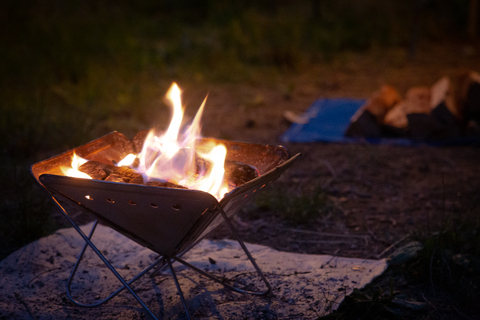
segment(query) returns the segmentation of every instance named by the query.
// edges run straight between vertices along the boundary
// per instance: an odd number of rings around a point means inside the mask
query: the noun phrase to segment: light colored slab
[[[261,297],[232,293],[220,285],[180,265],[174,265],[191,313],[195,319],[286,319],[315,318],[333,311],[354,288],[362,288],[385,270],[387,265],[385,260],[366,260],[282,252],[260,245],[246,244],[273,288],[273,296]],[[144,311],[129,293],[123,292],[104,305],[94,308],[77,307],[70,302],[66,294],[66,283],[83,243],[77,232],[72,228],[58,230],[55,234],[38,240],[22,248],[0,262],[0,318],[19,319],[145,319]],[[247,283],[259,283],[253,268],[238,244],[230,240],[216,241],[204,240],[183,257],[189,262],[218,276],[229,278],[235,277]],[[120,274],[128,280],[156,259],[158,255],[107,227],[98,226],[93,238],[94,243],[104,253]],[[147,275],[138,281],[134,288],[143,300],[160,319],[183,319],[185,315],[172,278],[168,271],[151,278]],[[102,263],[92,250],[88,249],[72,286],[76,298],[82,302],[88,303],[105,297],[119,286],[119,282]],[[90,224],[82,227],[86,233],[92,228]],[[209,258],[217,263],[212,264]]]

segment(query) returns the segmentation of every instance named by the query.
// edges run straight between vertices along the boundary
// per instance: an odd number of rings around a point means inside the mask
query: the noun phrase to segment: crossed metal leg
[[[98,223],[96,219],[87,237],[79,227],[68,214],[64,207],[52,196],[54,201],[64,214],[79,234],[81,235],[85,242],[67,283],[67,296],[75,305],[83,307],[97,307],[107,302],[125,289],[127,289],[153,319],[158,319],[135,292],[131,286],[132,284],[155,267],[160,268],[167,266],[170,270],[188,319],[190,319],[190,315],[187,304],[182,291],[171,261],[176,261],[197,272],[207,277],[233,291],[240,293],[264,296],[270,293],[272,288],[245,245],[241,238],[236,231],[231,222],[221,207],[218,208],[222,216],[236,239],[255,268],[258,274],[267,287],[266,291],[252,291],[241,289],[227,283],[223,280],[208,273],[188,263],[179,257],[168,257],[162,256],[133,278],[127,282],[116,270],[96,247],[91,240]],[[76,301],[71,294],[71,284],[86,250],[89,245],[90,247],[117,278],[121,282],[122,286],[112,293],[106,298],[91,304],[86,304]]]

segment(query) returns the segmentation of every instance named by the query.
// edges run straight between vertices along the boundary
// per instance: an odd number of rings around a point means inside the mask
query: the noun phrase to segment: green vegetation
[[[422,243],[416,255],[400,258],[406,251],[399,249],[393,256],[387,271],[378,278],[361,290],[355,290],[352,295],[347,297],[338,310],[321,319],[427,319],[431,318],[460,319],[474,319],[480,311],[478,304],[480,297],[480,221],[478,217],[471,219],[475,215],[451,216],[449,221],[445,221],[443,228],[440,232],[433,233],[422,230],[413,236]]]
[[[258,211],[271,211],[279,214],[281,218],[289,221],[295,224],[306,224],[313,219],[320,217],[326,216],[333,207],[327,200],[325,192],[319,187],[309,190],[290,190],[285,186],[270,187],[256,197],[255,202],[256,209],[246,211],[250,214],[262,214]]]

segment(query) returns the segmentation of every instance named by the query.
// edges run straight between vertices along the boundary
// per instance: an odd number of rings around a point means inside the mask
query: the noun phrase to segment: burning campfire
[[[89,305],[79,303],[70,296],[70,283],[88,245],[149,314],[153,319],[157,318],[129,285],[154,267],[168,267],[174,277],[178,292],[188,317],[189,312],[171,262],[176,261],[236,292],[260,295],[266,295],[272,290],[270,285],[231,223],[230,218],[265,187],[273,182],[299,158],[299,154],[291,157],[287,149],[280,146],[254,144],[200,137],[200,120],[205,103],[204,101],[191,124],[182,131],[183,110],[178,86],[173,84],[167,95],[173,107],[173,116],[168,129],[159,135],[155,130],[139,132],[131,141],[120,132],[113,132],[74,149],[32,165],[31,171],[37,181],[49,194],[86,243],[78,259],[67,286],[67,295],[74,304],[92,307],[101,305],[119,293],[119,289],[106,298]],[[181,259],[181,255],[189,250],[201,239],[223,222],[227,224],[265,285],[264,291],[252,291],[246,287],[239,288],[201,270]],[[90,240],[99,221],[107,225],[143,246],[162,255],[158,259],[128,283],[122,277]],[[69,215],[70,205],[90,214],[96,219],[88,237]]]
[[[210,143],[199,148],[197,144],[201,130],[200,122],[206,100],[204,100],[191,124],[181,131],[184,112],[181,101],[181,91],[174,82],[166,95],[172,106],[173,114],[168,129],[164,132],[158,133],[153,129],[147,133],[143,131],[138,133],[133,140],[133,153],[130,153],[117,163],[110,164],[81,158],[74,153],[72,158],[71,167],[61,167],[63,174],[70,177],[147,185],[163,187],[198,190],[210,193],[219,200],[227,193],[236,187],[259,176],[258,169],[246,164],[226,159],[227,149],[223,144]]]

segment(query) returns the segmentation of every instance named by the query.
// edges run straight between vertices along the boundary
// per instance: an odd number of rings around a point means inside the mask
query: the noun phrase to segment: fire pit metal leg
[[[117,278],[123,285],[123,287],[119,289],[121,291],[124,287],[129,291],[151,317],[156,320],[158,319],[146,305],[129,285],[125,280],[108,261],[100,251],[96,247],[90,239],[91,238],[96,227],[96,222],[90,233],[88,237],[72,219],[68,214],[61,204],[52,196],[52,199],[61,210],[72,225],[85,241],[86,243],[79,258],[75,267],[78,267],[78,264],[84,253],[86,245],[90,246],[92,249],[103,262]],[[154,264],[149,267],[150,269],[159,262],[157,260]],[[101,304],[109,300],[110,296],[107,300],[100,303]],[[91,307],[95,307],[97,305],[90,305]],[[72,300],[75,304],[79,304],[73,300]],[[133,278],[130,282],[134,282]],[[89,304],[84,306],[89,307]],[[116,295],[117,293],[112,294]],[[158,260],[161,261],[162,259]]]
[[[260,277],[267,287],[267,290],[261,293],[251,292],[245,292],[247,293],[259,295],[266,295],[270,293],[272,289],[271,286],[261,270],[247,248],[228,217],[222,208],[220,206],[219,210],[228,226],[238,242],[253,265]],[[235,291],[240,290],[239,288]]]
[[[172,273],[172,276],[174,280],[176,287],[181,299],[183,305],[186,312],[187,317],[189,320],[191,319],[186,302],[182,291],[177,278],[170,259],[166,259],[169,268]]]
[[[249,259],[256,270],[258,274],[267,287],[267,290],[263,291],[253,291],[241,289],[227,283],[223,280],[208,273],[190,264],[183,260],[178,257],[173,257],[174,260],[199,273],[207,277],[231,290],[239,293],[256,295],[260,296],[264,296],[269,294],[272,290],[271,286],[261,270],[245,245],[243,241],[236,231],[230,220],[220,206],[219,210],[222,216],[229,227],[231,231]]]
[[[91,304],[84,304],[74,299],[71,294],[71,284],[79,266],[85,252],[89,244],[86,242],[80,254],[77,259],[77,261],[68,280],[67,285],[67,296],[75,305],[83,307],[96,307],[105,303],[114,297],[125,289],[125,286],[122,286],[114,292],[104,299]],[[138,274],[133,278],[127,282],[130,285],[163,261],[163,257],[158,259],[148,267]],[[91,241],[91,239],[98,223],[96,219],[88,237]]]
[[[82,249],[69,279],[67,283],[67,295],[74,304],[83,307],[95,307],[107,302],[126,288],[153,319],[158,319],[134,291],[130,286],[134,282],[144,275],[153,268],[162,263],[165,267],[165,261],[171,271],[176,286],[188,318],[190,320],[190,314],[182,291],[172,265],[172,260],[176,261],[197,272],[207,277],[233,291],[240,293],[257,295],[261,296],[268,295],[272,290],[271,286],[252,256],[231,222],[227,215],[221,207],[217,208],[236,239],[251,262],[260,278],[265,284],[267,288],[265,291],[252,291],[239,288],[224,282],[224,280],[214,276],[190,264],[178,257],[161,257],[148,267],[136,276],[127,282],[108,261],[105,257],[96,247],[91,240],[98,223],[96,219],[88,236],[84,233],[68,214],[62,205],[52,196],[54,201],[61,210],[72,225],[85,241],[85,244]],[[90,246],[95,253],[118,279],[123,285],[106,298],[91,304],[84,304],[77,301],[71,296],[71,283],[76,273],[80,263],[88,246]]]

